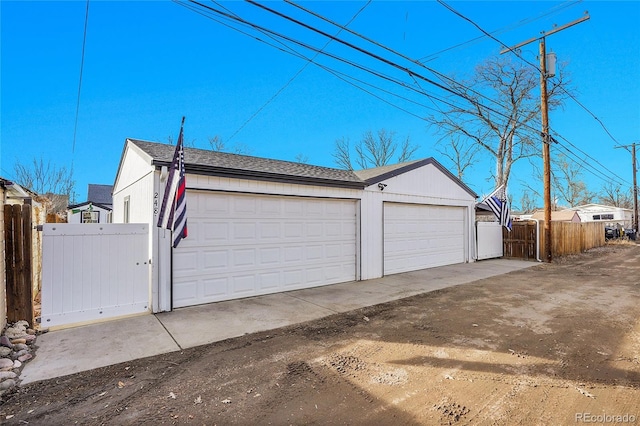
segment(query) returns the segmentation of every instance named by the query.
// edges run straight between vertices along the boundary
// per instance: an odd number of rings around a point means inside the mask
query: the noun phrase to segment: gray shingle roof
[[[423,166],[430,163],[440,170],[471,195],[477,198],[477,194],[434,159],[430,158],[357,171],[352,171],[279,160],[191,148],[185,148],[185,168],[188,173],[217,176],[264,180],[291,183],[352,188],[362,189],[368,186]],[[128,140],[152,158],[151,165],[160,166],[167,166],[171,163],[175,149],[174,145],[163,144],[133,139]]]
[[[87,200],[94,203],[108,205],[112,205],[112,197],[113,187],[112,185],[92,184],[88,184],[88,191]]]
[[[190,148],[185,148],[185,170],[190,173],[217,175],[242,178],[258,178],[267,180],[286,181],[294,183],[313,184],[357,188],[364,188],[364,182],[352,171],[324,167],[272,159]],[[159,166],[171,164],[176,146],[130,139],[128,140],[152,157],[152,164]]]

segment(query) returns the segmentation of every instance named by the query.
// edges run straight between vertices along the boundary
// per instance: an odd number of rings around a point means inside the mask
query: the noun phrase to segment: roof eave
[[[288,175],[256,171],[251,171],[193,164],[185,164],[185,171],[188,173],[209,176],[214,176],[230,178],[254,180],[293,184],[313,185],[352,189],[364,189],[366,185],[361,181],[348,181],[327,179],[308,176],[302,176]],[[165,166],[169,167],[171,163],[166,161],[153,160],[152,164],[157,167]]]
[[[449,177],[463,189],[475,198],[478,198],[478,195],[459,179],[432,157],[414,162],[403,167],[401,167],[371,178],[365,181],[366,186],[370,186],[410,171],[424,166],[430,164],[432,165]]]

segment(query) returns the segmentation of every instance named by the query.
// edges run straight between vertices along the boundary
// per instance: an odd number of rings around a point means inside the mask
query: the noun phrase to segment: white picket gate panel
[[[477,250],[477,260],[502,257],[503,255],[503,248],[502,225],[497,222],[476,222]]]
[[[75,324],[146,312],[150,309],[150,280],[149,225],[145,224],[62,224],[58,223],[43,225],[42,246],[43,251],[42,266],[42,276],[41,327],[46,328]]]

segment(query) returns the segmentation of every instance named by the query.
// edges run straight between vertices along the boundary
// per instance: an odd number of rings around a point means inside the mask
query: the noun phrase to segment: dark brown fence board
[[[20,320],[26,320],[33,324],[32,283],[32,230],[31,205],[5,205],[4,215],[5,223],[5,246],[7,301],[7,322],[14,322]]]

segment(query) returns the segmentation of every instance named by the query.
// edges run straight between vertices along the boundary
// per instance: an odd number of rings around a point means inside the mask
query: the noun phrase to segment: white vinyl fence
[[[497,222],[476,222],[477,250],[477,260],[502,257],[503,255],[503,237],[501,224]]]
[[[41,327],[46,328],[88,322],[149,311],[150,285],[149,227],[145,224],[62,224],[44,224],[42,243],[43,248],[42,271],[42,300]]]

